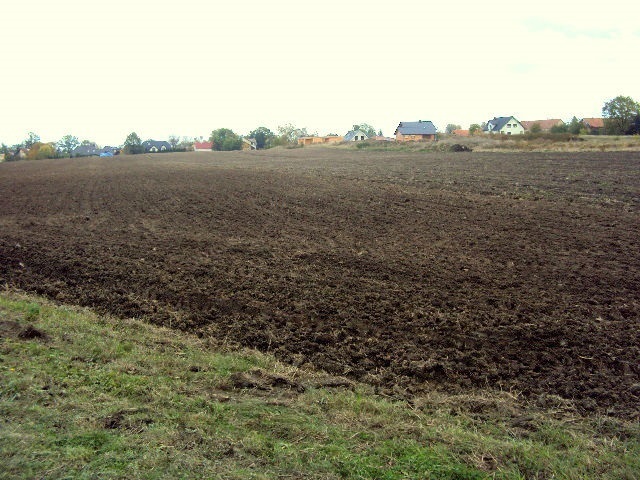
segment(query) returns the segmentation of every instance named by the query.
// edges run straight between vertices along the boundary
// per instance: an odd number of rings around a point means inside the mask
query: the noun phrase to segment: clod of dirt
[[[48,339],[47,334],[37,329],[33,325],[29,325],[23,329],[18,335],[19,338],[24,339],[36,339],[36,338],[45,340]]]
[[[449,147],[450,152],[471,152],[472,150],[471,148],[465,145],[458,144],[454,144]]]

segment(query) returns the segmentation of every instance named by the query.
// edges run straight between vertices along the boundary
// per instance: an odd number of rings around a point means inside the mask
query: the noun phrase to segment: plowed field
[[[534,400],[556,395],[573,400],[580,410],[637,418],[640,401],[640,154],[636,152],[496,154],[459,154],[391,153],[311,148],[263,152],[167,154],[0,164],[0,283],[123,316],[133,316],[214,337],[222,342],[259,348],[295,364],[308,364],[378,385],[381,390],[411,394],[426,389],[500,388],[516,391]]]

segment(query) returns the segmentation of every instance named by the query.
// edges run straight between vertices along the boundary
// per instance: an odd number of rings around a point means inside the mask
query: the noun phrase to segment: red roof
[[[452,131],[452,134],[458,136],[462,136],[466,137],[471,135],[470,134],[469,130],[463,129],[456,129]]]
[[[604,119],[602,118],[583,118],[582,121],[583,123],[591,128],[604,128]]]
[[[195,142],[194,146],[195,150],[212,150],[213,146],[213,142]]]

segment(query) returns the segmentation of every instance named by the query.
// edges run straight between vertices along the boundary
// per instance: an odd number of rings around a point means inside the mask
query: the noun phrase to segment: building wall
[[[524,129],[518,121],[512,118],[500,131],[501,134],[507,134],[515,135],[524,134]]]
[[[404,135],[400,133],[396,133],[396,141],[400,142],[417,141],[436,141],[436,135]]]

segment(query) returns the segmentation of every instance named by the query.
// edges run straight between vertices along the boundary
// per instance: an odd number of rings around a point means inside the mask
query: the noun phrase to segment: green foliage
[[[23,142],[23,144],[26,148],[30,148],[35,144],[41,141],[40,136],[33,132],[29,132],[28,135],[27,139]]]
[[[259,127],[249,133],[249,137],[256,139],[257,149],[261,149],[270,148],[272,145],[272,143],[276,136],[274,132],[269,129],[265,127]]]
[[[568,125],[564,123],[561,124],[552,126],[550,130],[550,133],[557,134],[561,134],[568,133]]]
[[[131,132],[127,137],[124,143],[123,149],[123,153],[128,154],[139,154],[144,153],[144,147],[142,146],[142,142],[139,136],[135,132]]]
[[[230,129],[225,128],[221,128],[213,131],[212,132],[209,140],[213,142],[213,150],[223,151],[242,150],[242,138]]]
[[[470,125],[469,130],[470,135],[474,135],[478,134],[482,132],[482,128],[480,124],[475,123]]]
[[[571,120],[567,126],[567,132],[574,135],[578,135],[584,133],[585,131],[584,127],[582,123],[576,116],[573,116]]]
[[[278,137],[272,140],[273,146],[280,146],[297,145],[297,141],[299,137],[309,136],[306,127],[299,128],[291,124],[286,124],[282,126],[278,126]]]
[[[605,121],[605,132],[609,135],[624,135],[632,128],[635,118],[640,116],[640,104],[628,96],[618,96],[611,100],[604,103],[602,110]]]
[[[57,144],[58,149],[66,154],[70,155],[75,148],[80,145],[80,143],[77,137],[70,135],[66,135],[60,139]]]
[[[365,133],[369,138],[377,136],[376,135],[376,131],[374,127],[369,124],[365,123],[361,123],[361,124],[353,126],[353,130],[358,130],[358,129]]]
[[[541,126],[540,124],[536,122],[536,123],[533,124],[530,129],[530,132],[536,134],[534,133],[539,133],[542,131]]]
[[[454,130],[458,130],[462,128],[461,127],[460,125],[452,124],[447,124],[445,131],[446,134],[452,134]]]

